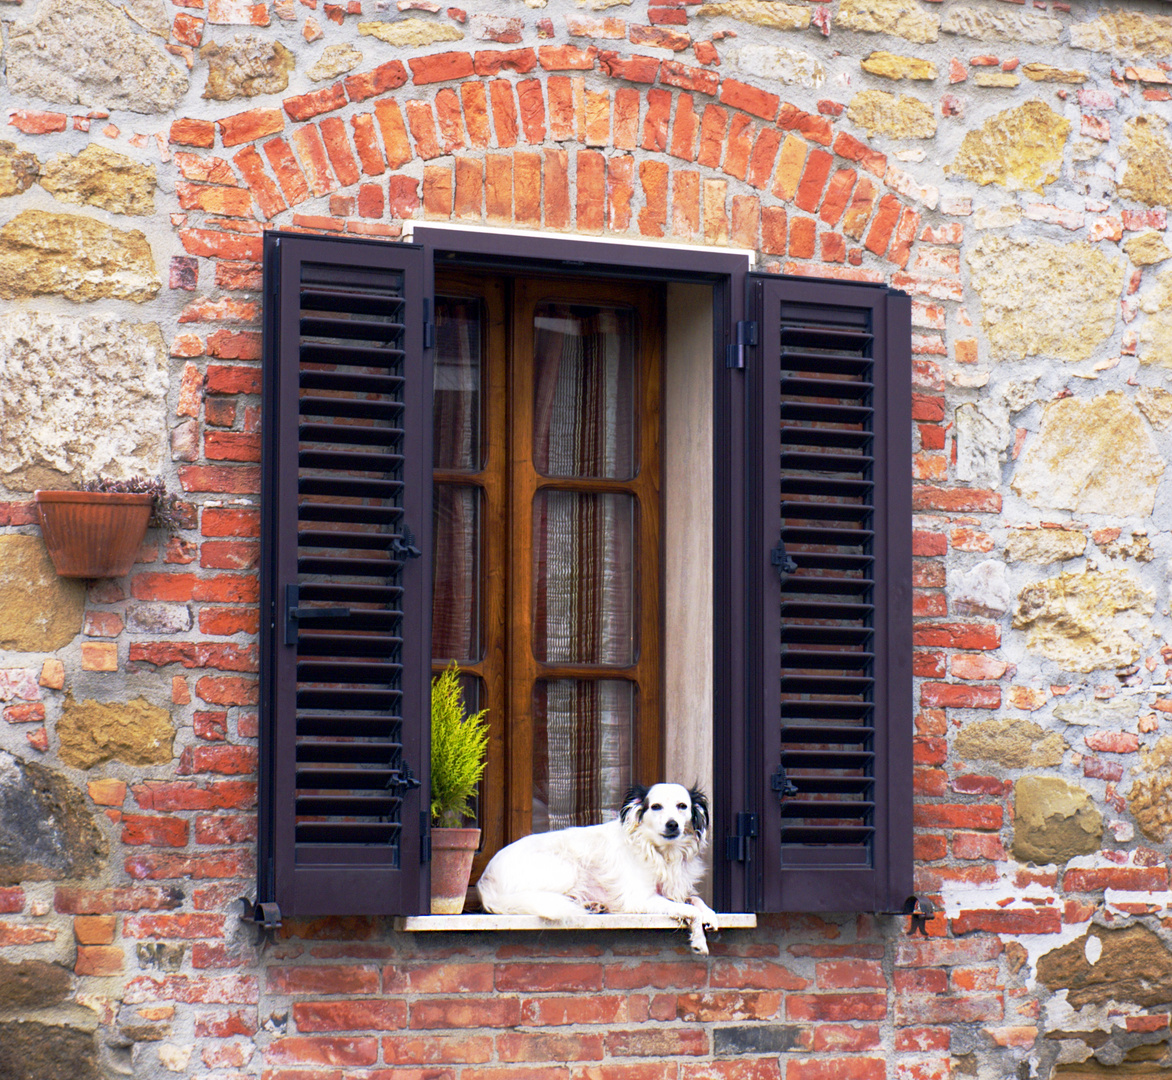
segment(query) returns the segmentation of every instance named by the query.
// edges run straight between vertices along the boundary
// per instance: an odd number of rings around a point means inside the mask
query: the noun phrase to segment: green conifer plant
[[[460,827],[472,813],[471,802],[485,770],[488,738],[487,708],[469,716],[466,709],[457,665],[454,661],[451,666],[432,680],[431,702],[431,815],[434,823],[441,827]]]

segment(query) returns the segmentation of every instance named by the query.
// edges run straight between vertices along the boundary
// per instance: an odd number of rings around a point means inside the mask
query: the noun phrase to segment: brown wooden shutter
[[[748,643],[750,753],[759,763],[757,865],[759,910],[896,911],[912,890],[912,827],[910,298],[881,287],[752,274],[749,288],[760,340],[748,363]]]
[[[428,791],[431,514],[431,378],[424,352],[424,259],[418,247],[267,232],[265,236],[264,387],[263,407],[261,773],[258,902],[276,903],[282,916],[337,914],[413,914],[424,910],[427,875],[422,869]]]

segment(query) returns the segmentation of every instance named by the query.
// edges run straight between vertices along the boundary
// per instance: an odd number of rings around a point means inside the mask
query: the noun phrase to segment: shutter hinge
[[[925,937],[929,937],[927,926],[928,921],[932,919],[936,913],[936,907],[930,898],[913,896],[907,898],[901,913],[911,917],[909,928],[907,932],[909,937],[919,934]]]
[[[779,765],[777,769],[770,779],[770,787],[778,796],[779,800],[799,795],[799,789],[788,779],[783,765]]]
[[[779,539],[778,545],[771,550],[771,563],[777,570],[780,579],[783,584],[786,578],[796,572],[799,568],[796,562],[786,551],[783,539]]]
[[[734,342],[728,345],[726,367],[740,370],[745,367],[745,350],[747,346],[755,346],[758,342],[758,323],[753,320],[741,320],[736,323]]]
[[[432,317],[432,302],[430,298],[424,298],[423,303],[423,348],[428,349],[434,348],[435,343],[435,324]]]
[[[429,863],[431,858],[430,815],[430,808],[420,811],[420,828],[421,832],[420,851],[420,863],[425,864]]]
[[[755,813],[739,812],[736,815],[736,826],[737,830],[735,834],[726,836],[726,860],[737,862],[747,862],[749,858],[749,840],[758,837],[758,817]]]
[[[249,897],[239,897],[240,901],[244,907],[243,920],[255,923],[257,930],[256,945],[275,942],[275,934],[282,924],[281,912],[278,904],[274,902],[254,903]]]

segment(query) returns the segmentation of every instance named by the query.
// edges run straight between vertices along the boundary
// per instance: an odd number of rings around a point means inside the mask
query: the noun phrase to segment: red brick
[[[732,201],[731,228],[730,241],[735,246],[754,250],[758,249],[758,235],[760,223],[760,203],[756,196],[734,195]]]
[[[227,216],[250,217],[252,200],[249,190],[218,185],[196,184],[181,181],[175,185],[180,207],[185,210],[202,210]]]
[[[644,120],[642,146],[645,151],[662,152],[666,149],[671,105],[671,93],[660,89],[652,89],[647,92],[647,113]],[[677,108],[677,120],[679,114]]]
[[[407,1003],[400,1000],[376,1000],[372,1001],[326,1001],[298,1003],[293,1003],[293,1015],[298,1032],[355,1031],[371,1030],[382,1031],[393,1031],[405,1028],[407,1021]]]
[[[513,158],[508,154],[489,154],[484,158],[485,174],[484,183],[485,215],[490,222],[508,223],[513,220]]]
[[[537,79],[528,79],[519,83],[517,87],[517,95],[522,127],[527,142],[531,145],[538,145],[545,141],[545,108],[541,81]]]
[[[780,100],[778,96],[730,78],[725,78],[720,85],[720,99],[721,103],[744,111],[768,121],[773,121],[777,116]]]
[[[598,53],[598,48],[593,45],[583,50],[571,45],[549,45],[537,47],[538,60],[542,68],[548,71],[575,70],[592,70]]]
[[[160,939],[189,940],[199,938],[220,938],[224,936],[227,920],[225,915],[208,913],[184,913],[180,914],[155,914],[126,916],[123,920],[123,936],[135,939]]]
[[[1107,731],[1093,731],[1084,736],[1085,743],[1090,749],[1101,752],[1120,753],[1131,753],[1137,750],[1139,746],[1139,740],[1136,734],[1129,732]]]
[[[200,699],[209,704],[229,706],[236,705],[256,705],[259,699],[257,683],[253,680],[234,677],[205,676],[197,681],[196,692]]]
[[[545,149],[543,153],[543,173],[545,224],[548,228],[559,229],[568,227],[570,219],[570,211],[568,169],[568,154],[565,150]]]
[[[197,745],[186,748],[181,755],[176,773],[181,776],[185,775],[214,773],[228,775],[247,775],[255,772],[257,763],[257,748],[252,746],[220,745]]]
[[[628,40],[635,45],[644,45],[678,52],[686,49],[693,43],[690,35],[684,32],[665,30],[658,27],[635,24],[629,27]]]
[[[921,219],[919,214],[905,207],[901,213],[895,230],[893,239],[886,257],[890,261],[897,264],[901,269],[906,267],[910,254],[910,246],[913,241]]]
[[[967,623],[921,623],[913,630],[913,639],[915,646],[940,647],[977,650],[987,650],[1000,648],[1000,627],[995,624]]]
[[[824,263],[843,263],[846,259],[846,251],[845,240],[840,234],[831,232],[822,232],[819,237],[821,258]]]
[[[580,232],[601,232],[603,227],[606,195],[605,160],[602,154],[595,151],[582,150],[577,153],[577,226]]]
[[[938,835],[929,835],[917,834],[914,838],[914,856],[917,862],[931,862],[940,860],[947,856],[947,841],[945,837]]]
[[[999,861],[1007,858],[1007,854],[999,837],[993,834],[971,833],[956,833],[952,839],[952,855],[958,859]]]
[[[880,179],[884,177],[886,170],[886,156],[872,149],[859,140],[844,132],[840,132],[834,141],[834,150],[839,156],[858,163],[861,167]]]
[[[886,977],[880,963],[876,961],[849,960],[821,961],[815,965],[815,977],[819,989],[853,989],[886,986]]]
[[[444,87],[437,94],[435,100],[435,110],[438,121],[443,153],[448,154],[465,146],[461,103],[456,91],[448,87]]]
[[[659,1058],[685,1056],[701,1056],[709,1054],[709,1039],[704,1029],[682,1028],[647,1027],[642,1029],[609,1031],[605,1035],[606,1052],[610,1056]]]
[[[256,608],[204,608],[200,610],[199,621],[200,633],[212,635],[230,635],[238,633],[256,634],[259,629],[259,614]]]
[[[362,184],[359,189],[358,196],[358,213],[363,217],[375,219],[382,218],[384,209],[384,198],[381,186],[374,184]]]
[[[560,1062],[583,1061],[600,1061],[604,1052],[603,1034],[577,1032],[570,1034],[539,1032],[504,1032],[497,1035],[496,1042],[498,1059],[504,1062],[531,1062],[538,1063],[552,1060]]]
[[[282,131],[285,125],[285,121],[281,111],[273,108],[258,108],[217,120],[222,145],[226,147],[253,141]],[[204,145],[201,143],[193,143],[189,145]]]
[[[506,80],[497,79],[489,84],[494,128],[498,145],[502,149],[516,145],[518,131],[516,109],[512,84]]]
[[[254,147],[249,146],[238,152],[233,158],[258,205],[264,218],[268,219],[278,214],[286,209],[286,204],[273,180],[265,173],[262,160]]]
[[[784,130],[798,132],[812,141],[824,146],[830,146],[832,138],[832,124],[823,116],[807,113],[788,103],[783,103],[780,108],[776,120],[778,127]]]
[[[272,167],[285,198],[291,207],[306,200],[309,196],[309,187],[304,175],[292,151],[284,139],[274,139],[264,144],[263,149]]]
[[[150,886],[134,886],[93,890],[75,887],[57,887],[54,896],[54,910],[63,914],[75,915],[174,909],[182,905],[184,898],[183,892],[176,887]]]
[[[583,992],[601,989],[603,984],[603,966],[596,963],[512,963],[498,966],[495,977],[495,989],[500,993],[519,991],[531,993],[574,989]]]
[[[537,228],[541,223],[542,160],[538,153],[516,152],[513,160],[514,174],[513,191],[515,220],[519,224]]]
[[[191,255],[232,259],[243,259],[259,261],[261,257],[261,242],[258,237],[244,236],[207,229],[180,229],[179,236],[185,250]]]
[[[892,234],[898,221],[902,209],[897,198],[889,193],[881,198],[864,245],[866,249],[880,256],[885,254]]]
[[[678,97],[676,106],[674,124],[672,128],[670,151],[672,156],[688,161],[694,161],[696,153],[696,134],[699,128],[699,119],[694,109],[692,95],[681,93]]]
[[[617,149],[634,150],[638,147],[638,125],[641,102],[641,96],[638,90],[632,87],[620,87],[614,93],[614,133],[612,145]]]
[[[480,221],[482,217],[483,193],[483,166],[479,160],[463,157],[455,157],[454,215],[457,219],[475,221]]]
[[[196,1015],[194,1033],[197,1038],[207,1038],[224,1039],[239,1035],[246,1036],[254,1035],[259,1027],[255,1011],[235,1009],[224,1012],[207,1012]]]
[[[66,130],[67,115],[63,113],[49,112],[33,110],[14,110],[9,111],[9,125],[16,127],[25,134],[46,134]]]
[[[800,218],[796,217],[791,220],[789,228],[789,243],[788,254],[795,258],[809,259],[814,257],[816,246],[816,220],[809,218]]]
[[[196,819],[195,839],[198,844],[223,845],[249,843],[255,841],[257,833],[257,818],[253,815],[202,815]]]
[[[196,711],[193,717],[193,729],[197,737],[209,741],[223,741],[227,735],[227,712],[220,712]]]
[[[345,965],[303,965],[269,967],[266,971],[266,984],[268,992],[285,995],[323,994],[327,995],[356,994],[369,995],[378,993],[379,987],[378,969],[374,966],[349,964]]]
[[[702,207],[704,240],[707,244],[726,245],[729,241],[729,221],[726,207],[727,199],[727,181],[710,179],[703,179],[702,184]]]
[[[331,86],[302,95],[293,96],[283,102],[284,109],[291,119],[298,122],[303,122],[321,114],[343,108],[347,103],[346,94],[342,83],[337,83]]]
[[[780,992],[741,991],[684,993],[676,997],[676,1018],[684,1021],[706,1023],[730,1020],[756,1020],[773,1019],[777,1016],[783,996]],[[652,1015],[658,1019],[668,1018],[661,1015],[657,1016],[653,1006]],[[670,1004],[670,995],[667,1000]]]
[[[690,240],[698,233],[700,220],[699,195],[699,172],[682,170],[674,173],[672,179],[672,233],[677,237]]]
[[[634,192],[633,185],[634,159],[628,155],[622,155],[609,158],[607,164],[607,231],[621,233],[629,230],[631,219],[631,201]]]
[[[663,84],[677,87],[684,90],[710,95],[715,95],[720,86],[721,79],[717,73],[700,68],[688,66],[673,60],[664,60],[660,69],[660,80]]]
[[[360,176],[359,168],[351,149],[344,121],[337,117],[327,117],[320,122],[319,128],[326,152],[335,174],[342,185],[348,187],[358,183]]]
[[[497,50],[477,51],[474,56],[474,70],[477,75],[483,77],[493,77],[499,75],[502,70],[508,70],[521,74],[527,74],[537,66],[537,55],[531,47],[509,50]]]
[[[787,214],[783,207],[770,206],[764,208],[762,212],[762,251],[768,254],[785,255],[788,249],[787,238]]]
[[[139,845],[181,847],[186,846],[188,839],[188,823],[183,819],[167,817],[125,815],[122,819],[122,843],[130,845]]]
[[[614,51],[599,52],[599,64],[602,71],[610,77],[636,83],[652,84],[659,74],[661,62],[657,58],[639,54],[629,57],[625,57]]]
[[[795,136],[787,136],[782,146],[772,191],[778,198],[788,201],[792,199],[797,190],[807,156],[808,148],[804,142]]]
[[[860,1051],[878,1049],[881,1045],[881,1037],[878,1027],[874,1025],[857,1026],[844,1024],[824,1024],[818,1026],[815,1030],[811,1049],[817,1052],[844,1053],[856,1053]]]
[[[926,707],[959,708],[999,708],[1001,701],[1001,690],[999,686],[973,685],[950,683],[925,683],[921,689],[921,704]]]
[[[776,129],[766,127],[761,130],[754,145],[748,164],[747,180],[749,184],[758,189],[764,189],[769,183],[777,157],[781,139],[780,133]]]
[[[547,90],[549,106],[549,121],[551,138],[557,141],[571,140],[575,138],[573,91],[573,81],[567,76],[551,76],[547,81]]]
[[[886,995],[862,993],[791,994],[786,997],[786,1019],[804,1022],[819,1020],[846,1021],[881,1020],[887,1017]]]
[[[472,147],[483,149],[489,147],[490,133],[487,109],[487,92],[483,83],[476,81],[466,81],[460,84],[460,94],[469,143]]]
[[[392,217],[406,219],[412,217],[420,205],[418,190],[419,181],[406,176],[391,176],[388,183],[388,214]]]
[[[425,160],[440,156],[442,152],[437,138],[435,118],[430,104],[422,101],[408,101],[406,105],[407,119],[415,145],[416,154]]]
[[[666,7],[660,7],[650,6],[648,12],[648,22],[657,25],[687,25],[687,14],[682,10]]]
[[[182,118],[172,122],[169,131],[168,141],[172,144],[209,148],[214,147],[215,137],[215,123],[211,121]]]
[[[413,58],[407,60],[412,72],[412,80],[417,86],[443,81],[453,81],[469,77],[474,72],[472,56],[465,52],[448,52]]]
[[[1151,867],[1112,867],[1067,869],[1063,874],[1062,883],[1065,890],[1073,892],[1097,892],[1107,889],[1142,892],[1158,892],[1168,889],[1169,873],[1165,866]]]
[[[517,997],[482,997],[466,996],[455,998],[416,999],[411,1003],[409,1024],[412,1029],[419,1030],[463,1028],[516,1027],[520,1022],[520,1003]]]
[[[395,89],[406,83],[408,77],[404,65],[398,60],[392,60],[364,73],[348,76],[342,82],[347,96],[351,102],[359,102]]]
[[[204,507],[201,519],[201,535],[209,537],[259,537],[259,511],[251,508],[221,507]]]
[[[1040,907],[1029,909],[999,909],[963,911],[951,920],[954,933],[963,934],[975,931],[982,931],[1000,934],[1051,934],[1061,932],[1061,913],[1054,907]]]
[[[937,510],[949,512],[978,512],[1001,513],[1002,496],[996,491],[980,489],[949,489],[932,487],[924,485],[916,485],[913,490],[913,508],[917,510]]]
[[[749,118],[739,113],[734,113],[731,118],[723,167],[725,173],[743,181],[747,172],[752,145],[753,123]]]
[[[935,828],[972,829],[989,831],[1001,829],[1004,819],[1004,811],[1000,805],[984,805],[930,804],[920,803],[913,809],[914,822],[917,827]]]
[[[74,967],[75,975],[103,976],[116,975],[123,971],[125,958],[122,947],[114,945],[78,945]]]
[[[838,169],[831,178],[822,203],[819,215],[823,221],[831,225],[837,224],[846,209],[852,193],[857,175],[853,169]]]
[[[786,1080],[883,1080],[887,1075],[886,1060],[882,1058],[852,1056],[848,1058],[826,1059],[792,1059],[788,1062],[786,1070]]]
[[[585,112],[586,124],[585,141],[588,146],[603,147],[610,145],[610,128],[611,118],[610,95],[605,92],[597,92],[587,89],[585,93]]]
[[[253,870],[252,854],[237,850],[205,855],[167,855],[147,853],[134,854],[124,860],[124,869],[131,878],[138,880],[153,880],[231,878],[248,876]]]
[[[308,1064],[342,1066],[368,1066],[376,1063],[378,1055],[378,1041],[374,1038],[312,1038],[291,1036],[272,1040],[265,1048],[264,1055],[266,1064]]]
[[[399,106],[395,100],[380,99],[374,106],[375,117],[379,127],[388,164],[391,169],[397,169],[412,159],[413,153]]]
[[[254,976],[238,975],[216,976],[171,975],[157,976],[143,975],[131,979],[126,987],[124,1001],[128,1004],[140,1004],[145,1002],[170,1001],[212,1004],[255,1004],[258,999],[258,981]]]
[[[720,164],[723,154],[723,147],[728,118],[728,111],[720,106],[710,104],[705,107],[701,120],[700,135],[700,143],[697,160],[700,165],[711,168],[717,168]]]

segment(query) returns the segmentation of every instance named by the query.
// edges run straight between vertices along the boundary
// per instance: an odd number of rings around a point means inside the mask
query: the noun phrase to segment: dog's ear
[[[691,816],[693,829],[697,836],[702,838],[708,830],[710,822],[709,804],[707,796],[697,787],[689,788],[689,794],[692,806],[692,812]]]
[[[626,824],[630,815],[634,812],[636,816],[636,821],[641,821],[645,808],[645,801],[649,789],[637,784],[631,786],[624,795],[619,817],[621,822]]]

